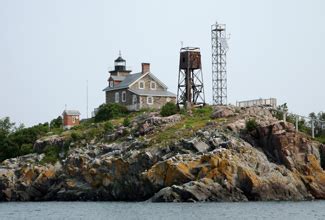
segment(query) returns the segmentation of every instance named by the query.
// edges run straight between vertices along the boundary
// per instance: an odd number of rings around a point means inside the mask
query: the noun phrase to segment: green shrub
[[[246,121],[246,130],[249,132],[254,131],[257,127],[257,123],[255,119],[250,119]]]
[[[123,121],[123,125],[124,127],[128,127],[131,123],[130,119],[127,117],[125,117]]]
[[[176,114],[177,112],[178,114],[178,108],[176,104],[172,102],[169,102],[165,104],[161,109],[160,114],[164,117]]]
[[[115,118],[121,117],[127,115],[128,111],[126,107],[119,104],[113,103],[109,103],[111,104],[104,104],[100,106],[97,113],[95,117],[95,122],[99,122],[109,120]]]
[[[99,128],[90,128],[92,129],[88,129],[85,133],[85,137],[87,141],[89,141],[95,138],[100,137],[101,132]]]
[[[73,141],[77,141],[83,138],[81,133],[73,131],[71,134],[71,137]]]
[[[45,156],[42,160],[41,163],[49,163],[53,164],[59,160],[59,155],[61,151],[60,147],[56,146],[48,146],[45,151],[44,154],[45,152]]]
[[[33,152],[33,144],[29,144],[31,143],[27,144],[23,144],[20,149],[20,153],[23,155],[29,154]]]
[[[57,128],[61,128],[63,124],[63,118],[60,116],[59,116],[55,119],[53,119],[50,123],[50,128],[53,129]]]
[[[14,127],[14,123],[10,122],[10,117],[5,118],[0,120],[0,161],[11,158],[31,153],[32,151],[32,147],[35,141],[42,136],[49,132],[49,127],[48,123],[41,124],[37,125],[27,128],[20,126],[18,129]]]
[[[109,121],[108,121],[104,123],[104,128],[105,132],[108,132],[113,131],[114,127],[114,125]]]

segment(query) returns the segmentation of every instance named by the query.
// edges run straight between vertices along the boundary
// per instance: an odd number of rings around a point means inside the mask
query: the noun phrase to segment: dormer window
[[[156,90],[156,82],[152,81],[151,80],[150,86],[151,90]]]
[[[115,81],[111,80],[109,82],[109,87],[112,88],[114,87],[114,82]]]
[[[145,89],[145,85],[144,81],[139,81],[139,89]]]

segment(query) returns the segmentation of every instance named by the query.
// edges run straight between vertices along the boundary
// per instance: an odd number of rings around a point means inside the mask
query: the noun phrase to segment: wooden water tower
[[[205,104],[205,97],[203,83],[203,76],[202,71],[201,56],[200,49],[195,47],[184,47],[186,48],[181,48],[180,53],[179,71],[178,80],[177,103],[178,106],[190,107],[193,106],[201,106]]]

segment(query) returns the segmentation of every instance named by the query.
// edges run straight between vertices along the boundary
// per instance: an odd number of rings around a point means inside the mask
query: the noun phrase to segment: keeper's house
[[[154,74],[150,72],[150,63],[142,63],[142,71],[138,73],[131,74],[131,70],[126,70],[126,62],[120,55],[115,61],[115,70],[109,71],[110,75],[108,81],[108,86],[103,90],[106,94],[106,103],[118,103],[124,105],[131,111],[135,111],[139,110],[143,108],[151,108],[160,109],[165,103],[170,102],[176,102],[176,95],[172,93],[167,90],[167,86],[157,78]]]

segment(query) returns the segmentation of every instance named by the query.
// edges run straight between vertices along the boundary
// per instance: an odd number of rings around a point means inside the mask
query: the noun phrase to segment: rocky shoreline
[[[42,163],[44,155],[43,151],[48,145],[62,147],[65,139],[59,136],[54,136],[36,142],[34,147],[39,153],[32,154],[3,161],[0,165],[0,201],[141,201],[164,202],[233,201],[313,200],[325,198],[325,146],[312,140],[304,134],[295,132],[294,125],[275,119],[269,110],[260,108],[235,109],[234,107],[217,107],[213,112],[209,121],[190,136],[178,139],[167,144],[155,144],[149,139],[157,133],[162,132],[169,127],[182,122],[182,115],[176,115],[164,118],[153,114],[133,121],[129,128],[122,127],[106,135],[103,140],[86,142],[81,144],[72,143],[66,155],[54,164]],[[245,123],[250,118],[254,118],[257,124],[254,129],[247,131]],[[123,133],[129,134],[122,139],[118,139]],[[130,132],[133,128],[136,127],[136,132]]]

